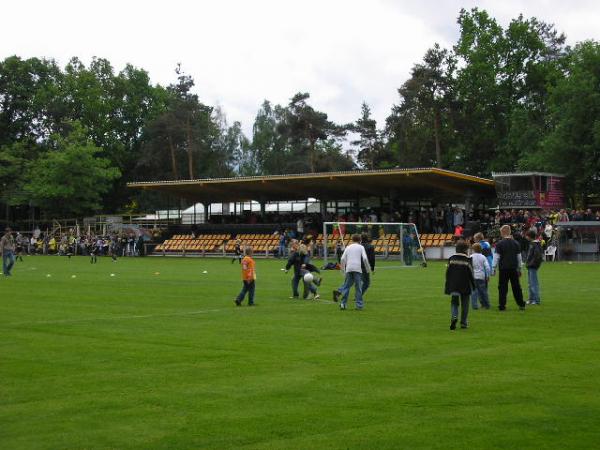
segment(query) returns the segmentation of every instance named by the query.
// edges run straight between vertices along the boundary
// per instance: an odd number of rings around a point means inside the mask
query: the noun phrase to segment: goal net
[[[322,249],[325,264],[331,261],[338,261],[346,246],[351,243],[353,234],[365,234],[370,237],[377,258],[392,260],[399,263],[392,267],[411,267],[426,266],[425,252],[422,246],[417,228],[414,223],[374,223],[352,222],[323,222],[323,234],[319,237],[323,247]]]

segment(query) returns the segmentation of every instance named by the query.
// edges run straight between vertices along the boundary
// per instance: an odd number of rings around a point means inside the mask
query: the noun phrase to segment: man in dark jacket
[[[541,301],[540,296],[540,292],[538,276],[538,271],[543,261],[544,255],[540,242],[537,238],[537,233],[534,227],[527,232],[526,237],[529,242],[529,246],[525,264],[528,270],[528,279],[529,299],[526,304],[535,305],[539,305]]]
[[[522,259],[520,245],[511,237],[511,229],[509,225],[503,225],[500,229],[500,233],[502,238],[496,245],[496,254],[493,264],[492,275],[498,267],[499,271],[499,280],[498,284],[499,296],[499,310],[504,311],[506,307],[508,288],[508,283],[510,282],[515,300],[521,310],[525,310],[525,304],[520,283]]]
[[[375,270],[375,249],[371,242],[373,241],[368,234],[364,233],[361,236],[361,244],[365,249],[369,263],[371,269],[369,273],[364,266],[364,263],[361,263],[362,271],[362,292],[363,297],[369,287],[371,283],[371,277]]]
[[[468,315],[470,295],[475,285],[472,264],[471,260],[467,254],[469,247],[467,243],[463,240],[459,240],[456,245],[456,254],[449,258],[446,274],[445,293],[451,296],[451,321],[450,330],[455,330],[458,319],[459,297],[461,308],[461,328],[466,329],[468,325],[467,319]]]
[[[294,275],[292,279],[292,298],[299,298],[299,294],[298,287],[300,282],[302,278],[302,267],[305,262],[304,256],[300,254],[299,250],[299,246],[297,242],[292,242],[290,249],[290,255],[287,263],[285,269],[286,274],[292,266],[294,270]]]

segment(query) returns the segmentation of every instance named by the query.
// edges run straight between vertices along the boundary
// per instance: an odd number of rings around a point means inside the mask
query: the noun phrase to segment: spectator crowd
[[[90,234],[86,235],[78,235],[72,231],[55,235],[38,231],[28,235],[17,233],[15,237],[16,255],[49,255],[70,256],[75,255],[88,256],[92,255],[121,257],[130,256],[140,256],[144,255],[143,237],[137,237],[133,234],[116,233],[105,235]]]

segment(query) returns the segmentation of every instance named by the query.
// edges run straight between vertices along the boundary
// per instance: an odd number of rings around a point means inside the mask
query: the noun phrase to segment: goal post
[[[370,238],[375,249],[375,257],[399,262],[401,267],[411,267],[426,266],[425,254],[416,225],[412,223],[374,222],[324,222],[322,240],[324,264],[331,260],[337,261],[346,246],[351,243],[353,234],[367,234]]]

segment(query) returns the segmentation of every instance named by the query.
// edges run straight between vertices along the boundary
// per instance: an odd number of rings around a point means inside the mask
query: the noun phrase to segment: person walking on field
[[[479,232],[473,236],[474,243],[479,243],[481,247],[481,254],[487,258],[490,270],[493,265],[493,254],[491,246],[489,242],[484,237],[483,233]]]
[[[12,230],[8,227],[7,227],[3,236],[0,240],[0,254],[2,255],[3,267],[3,272],[4,276],[11,276],[11,270],[14,265],[15,261],[14,251],[15,253],[15,241],[12,235]]]
[[[499,296],[499,310],[504,311],[506,307],[508,288],[508,283],[510,282],[514,298],[520,310],[525,310],[525,304],[520,283],[521,269],[522,263],[521,250],[519,244],[512,238],[510,225],[503,225],[500,229],[500,233],[502,238],[496,245],[496,249],[493,265],[492,275],[494,275],[497,267],[499,270],[499,280],[498,284]]]
[[[247,293],[248,295],[248,306],[254,306],[255,284],[256,277],[255,266],[255,262],[252,257],[253,252],[252,247],[248,246],[244,251],[245,257],[241,260],[242,278],[243,285],[241,291],[235,300],[236,306],[241,306],[241,305]]]
[[[361,239],[361,235],[355,234],[352,238],[352,243],[347,247],[342,255],[340,263],[341,269],[345,275],[345,280],[343,285],[339,288],[333,291],[333,299],[336,303],[341,295],[340,309],[345,310],[350,290],[354,284],[355,288],[355,294],[356,310],[363,310],[362,285],[363,267],[367,274],[371,272],[370,264],[364,247],[360,245]]]
[[[461,328],[466,329],[468,326],[469,298],[475,286],[472,261],[467,254],[469,247],[467,243],[463,240],[459,240],[456,244],[456,253],[449,258],[446,272],[445,289],[445,294],[451,295],[451,319],[450,330],[455,330],[458,319],[459,305],[460,303],[461,314],[460,318]]]
[[[483,308],[490,309],[488,290],[489,277],[491,273],[491,267],[488,262],[488,260],[482,253],[482,246],[478,241],[472,245],[472,253],[471,258],[473,270],[474,282],[475,283],[473,291],[471,295],[471,303],[472,309],[479,309],[479,302]]]

